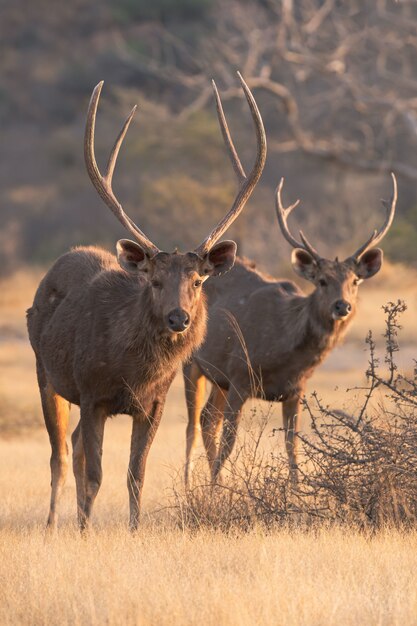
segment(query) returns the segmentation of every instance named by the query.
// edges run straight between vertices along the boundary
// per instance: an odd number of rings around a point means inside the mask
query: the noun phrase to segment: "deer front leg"
[[[217,480],[220,472],[225,462],[229,457],[234,447],[237,435],[237,430],[240,419],[242,407],[247,398],[246,393],[245,395],[235,388],[230,388],[225,404],[223,426],[220,444],[217,456],[213,464],[212,477],[213,483]]]
[[[290,475],[291,480],[295,485],[298,481],[298,439],[297,435],[299,431],[299,417],[301,397],[297,396],[283,402],[282,406],[283,422],[285,434],[285,441],[286,451],[289,459]]]
[[[85,458],[85,488],[83,501],[80,505],[79,524],[81,531],[86,530],[89,526],[91,514],[94,502],[102,482],[102,459],[104,428],[107,416],[105,412],[102,408],[94,408],[81,404],[81,432],[82,442]]]
[[[127,479],[127,483],[129,495],[130,513],[130,521],[129,526],[131,531],[136,531],[139,525],[140,511],[140,505],[144,481],[147,456],[160,422],[165,402],[166,392],[160,395],[151,403],[149,411],[145,409],[133,416],[130,459]]]
[[[81,427],[81,422],[80,420],[72,435],[73,457],[72,455],[73,465],[73,471],[76,483],[77,507],[77,516],[79,525],[81,525],[85,496],[86,487],[85,482],[85,456],[82,438]]]

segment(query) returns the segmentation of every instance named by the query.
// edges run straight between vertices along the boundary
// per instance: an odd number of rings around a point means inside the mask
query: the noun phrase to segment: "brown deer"
[[[233,166],[239,178],[239,190],[229,212],[194,251],[183,254],[162,252],[144,234],[125,213],[112,190],[112,179],[119,150],[135,111],[131,112],[113,146],[105,175],[101,175],[94,156],[95,121],[102,82],[94,89],[88,109],[84,145],[87,170],[95,188],[107,205],[136,241],[123,239],[117,242],[117,260],[112,254],[95,247],[76,248],[58,259],[41,282],[28,313],[29,337],[36,356],[37,372],[44,417],[51,444],[51,499],[47,526],[55,527],[57,519],[57,505],[66,477],[68,452],[66,440],[70,402],[80,406],[80,420],[72,436],[73,450],[73,467],[76,483],[79,526],[83,530],[88,526],[94,502],[102,480],[102,447],[105,422],[108,416],[123,413],[132,415],[133,421],[128,481],[131,529],[137,529],[147,454],[160,421],[167,391],[178,367],[203,341],[206,328],[206,306],[202,283],[208,278],[230,270],[235,261],[236,245],[232,240],[216,243],[242,210],[261,175],[266,157],[266,140],[262,119],[250,90],[239,75],[255,126],[257,141],[257,159],[250,174],[246,177],[233,144],[216,87],[213,83],[220,126]]]
[[[300,408],[307,380],[329,352],[342,338],[355,313],[359,282],[376,274],[381,267],[383,256],[382,250],[375,247],[389,230],[394,216],[397,197],[396,179],[392,174],[394,189],[390,206],[384,203],[387,209],[387,218],[379,232],[375,231],[354,254],[343,261],[331,261],[320,256],[300,230],[300,242],[292,236],[287,225],[288,216],[298,202],[286,209],[281,201],[282,179],[276,193],[276,209],[279,225],[286,240],[293,246],[292,265],[297,274],[313,283],[314,291],[306,296],[293,282],[277,280],[262,274],[246,261],[238,259],[232,271],[224,277],[204,286],[208,303],[209,319],[206,340],[184,369],[185,390],[189,418],[186,436],[185,483],[189,485],[193,451],[197,442],[200,425],[213,481],[217,479],[220,470],[233,449],[242,407],[248,398],[254,397],[282,403],[286,450],[289,458],[291,479],[297,481],[297,437]],[[207,378],[212,384],[211,393],[204,407],[205,383]]]

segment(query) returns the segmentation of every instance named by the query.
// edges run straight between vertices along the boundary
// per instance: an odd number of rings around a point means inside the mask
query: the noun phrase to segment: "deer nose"
[[[188,313],[184,310],[179,308],[175,308],[168,315],[168,325],[170,330],[174,332],[182,332],[186,330],[190,324],[190,317]]]
[[[333,305],[333,312],[335,317],[341,318],[345,317],[350,313],[351,309],[351,305],[348,301],[342,299],[336,300]]]

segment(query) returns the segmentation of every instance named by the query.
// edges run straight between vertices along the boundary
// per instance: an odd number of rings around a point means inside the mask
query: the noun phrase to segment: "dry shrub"
[[[400,326],[397,320],[406,307],[402,301],[384,306],[386,318],[385,345],[385,363],[388,369],[388,376],[381,375],[379,362],[375,355],[375,344],[371,331],[366,339],[369,349],[369,366],[366,374],[368,382],[364,401],[354,416],[325,407],[317,395],[313,394],[315,404],[314,409],[306,403],[312,424],[312,437],[302,437],[305,453],[311,468],[302,478],[328,518],[362,526],[380,527],[386,524],[402,525],[414,522],[417,516],[417,370],[410,376],[399,373],[394,356],[399,351],[398,334]],[[376,408],[370,409],[370,401],[378,390],[380,398]]]
[[[258,524],[270,528],[283,524],[305,528],[325,524],[341,524],[370,530],[388,526],[403,527],[415,522],[417,515],[417,369],[409,376],[399,373],[395,360],[398,349],[399,316],[407,307],[402,301],[386,304],[385,363],[388,373],[384,374],[375,354],[375,344],[371,331],[366,340],[369,350],[369,363],[366,388],[355,388],[366,392],[364,398],[354,415],[327,407],[315,392],[312,402],[303,401],[311,420],[311,435],[299,435],[303,459],[299,467],[301,478],[296,486],[289,481],[287,457],[283,454],[268,450],[262,443],[268,433],[269,415],[254,416],[257,427],[245,433],[219,484],[211,485],[202,473],[194,474],[194,486],[185,493],[180,489],[174,488],[174,509],[181,528],[210,527],[225,531],[236,529],[246,530]]]
[[[233,458],[224,469],[222,480],[217,484],[213,485],[208,481],[206,472],[200,467],[193,473],[193,486],[184,493],[181,488],[174,487],[174,509],[177,513],[180,525],[184,529],[197,529],[208,527],[227,532],[234,529],[248,530],[261,523],[266,526],[288,522],[290,512],[295,510],[291,500],[292,496],[288,476],[288,462],[285,456],[266,452],[260,441],[268,432],[269,415],[259,417],[253,408],[253,417],[257,422],[257,427],[246,431]]]

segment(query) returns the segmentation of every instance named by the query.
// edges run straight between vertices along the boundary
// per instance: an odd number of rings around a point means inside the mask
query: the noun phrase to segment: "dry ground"
[[[60,533],[45,543],[43,529],[49,498],[49,445],[44,430],[37,428],[41,421],[32,354],[25,337],[24,309],[29,305],[39,272],[24,272],[0,285],[0,434],[0,624],[247,624],[296,625],[417,624],[417,587],[414,574],[417,566],[417,531],[404,534],[388,530],[371,537],[339,530],[324,530],[314,535],[292,530],[267,533],[259,529],[248,534],[229,536],[207,532],[183,534],[175,527],[166,510],[173,478],[183,471],[185,410],[180,377],[172,387],[162,424],[150,454],[144,497],[144,524],[139,536],[131,537],[126,530],[127,510],[126,468],[128,459],[130,422],[122,416],[107,423],[104,450],[104,482],[97,501],[92,537],[82,541],[75,528],[75,487],[71,474],[63,497]],[[406,299],[410,308],[404,319],[402,359],[405,367],[411,367],[417,341],[415,314],[417,296],[416,275],[401,268],[388,267],[383,278],[363,287],[358,316],[345,345],[337,350],[310,381],[309,390],[317,389],[328,402],[344,404],[346,387],[363,384],[367,357],[361,342],[370,326],[378,336],[384,326],[380,306],[388,300]],[[281,423],[275,409],[270,428]]]

